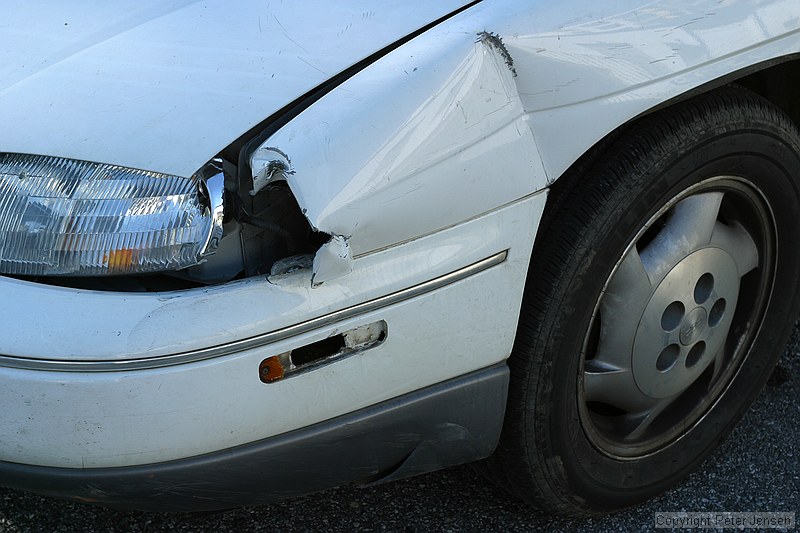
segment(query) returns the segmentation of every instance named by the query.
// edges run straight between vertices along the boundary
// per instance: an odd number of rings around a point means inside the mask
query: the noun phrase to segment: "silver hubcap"
[[[714,360],[714,356],[721,352],[731,324],[732,314],[724,311],[729,308],[735,309],[739,288],[739,275],[735,261],[727,252],[717,248],[703,248],[683,258],[657,286],[641,317],[633,345],[632,372],[637,388],[643,396],[643,400],[669,398],[687,389]]]
[[[740,190],[704,190],[675,199],[643,229],[616,266],[597,305],[593,328],[587,338],[579,389],[579,404],[587,433],[602,447],[617,455],[647,453],[662,446],[686,429],[690,413],[701,413],[719,394],[722,382],[729,380],[739,361],[733,356],[741,351],[743,331],[751,331],[753,314],[747,309],[745,320],[735,319],[744,277],[761,266],[760,233],[753,229],[751,212],[742,215],[752,222],[744,225],[737,220],[736,206],[759,206],[745,209],[762,215],[766,212],[752,187],[743,188],[738,178],[717,178],[714,182],[738,180]],[[666,422],[659,417],[677,403],[684,414]],[[763,276],[757,277],[758,293],[763,293]],[[726,219],[720,214],[727,195]],[[737,326],[737,320],[745,324],[744,328]]]

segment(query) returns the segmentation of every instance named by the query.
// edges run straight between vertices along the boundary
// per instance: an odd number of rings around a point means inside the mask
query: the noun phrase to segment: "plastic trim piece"
[[[277,436],[217,452],[168,462],[128,467],[86,469],[48,467],[0,462],[0,485],[109,506],[156,511],[193,511],[223,509],[279,500],[319,491],[351,482],[373,484],[391,481],[487,457],[495,449],[502,428],[510,371],[504,362],[341,416]]]
[[[0,367],[34,370],[72,372],[103,372],[140,370],[178,365],[205,360],[261,347],[341,321],[399,303],[433,291],[488,269],[505,261],[509,252],[506,250],[458,270],[412,287],[278,330],[226,344],[188,352],[157,357],[115,361],[108,360],[90,361],[46,360],[0,355]]]

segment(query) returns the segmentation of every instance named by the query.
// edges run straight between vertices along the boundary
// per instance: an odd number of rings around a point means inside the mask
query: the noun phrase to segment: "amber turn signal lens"
[[[278,356],[274,356],[261,361],[259,368],[259,376],[262,382],[269,383],[282,379],[284,376],[284,368]]]

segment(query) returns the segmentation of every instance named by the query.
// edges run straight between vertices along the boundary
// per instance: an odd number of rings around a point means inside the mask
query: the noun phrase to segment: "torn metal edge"
[[[276,147],[264,146],[254,151],[250,159],[250,165],[252,172],[252,182],[253,186],[250,195],[254,196],[267,185],[271,182],[278,179],[286,179],[286,175],[291,175],[295,173],[291,160],[287,154]]]

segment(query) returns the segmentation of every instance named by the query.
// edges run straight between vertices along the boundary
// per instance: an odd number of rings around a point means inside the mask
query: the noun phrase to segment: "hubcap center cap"
[[[639,390],[649,398],[669,398],[686,390],[712,364],[722,349],[732,322],[740,287],[740,278],[736,264],[731,255],[720,248],[710,247],[696,250],[677,262],[657,285],[641,316],[633,343],[632,360],[633,377]]]
[[[680,327],[680,331],[679,338],[682,345],[689,346],[695,342],[703,338],[707,332],[708,326],[708,314],[704,308],[700,307],[696,307],[686,315]]]

